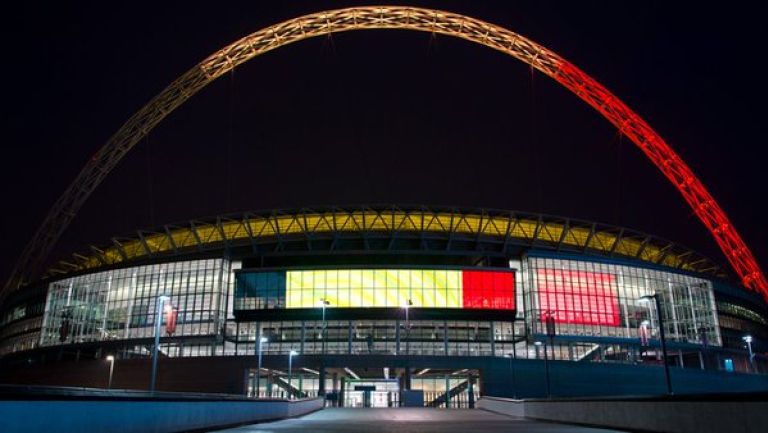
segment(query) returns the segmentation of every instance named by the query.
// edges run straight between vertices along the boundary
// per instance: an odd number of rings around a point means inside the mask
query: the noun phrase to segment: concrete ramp
[[[121,433],[168,433],[210,429],[219,427],[299,416],[322,408],[322,399],[285,400],[277,399],[246,399],[241,396],[160,392],[153,394],[141,391],[114,390],[110,391],[81,389],[49,388],[0,387],[0,433],[100,432]]]
[[[408,408],[328,408],[302,417],[273,422],[250,425],[221,431],[223,432],[252,433],[274,432],[297,433],[321,432],[360,433],[462,433],[473,432],[494,433],[499,432],[574,433],[603,433],[615,431],[571,426],[559,424],[540,422],[480,410],[464,409]]]

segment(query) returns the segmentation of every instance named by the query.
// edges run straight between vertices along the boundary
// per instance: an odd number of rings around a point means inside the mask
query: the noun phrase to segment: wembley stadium
[[[93,156],[55,204],[21,255],[0,295],[0,383],[216,393],[285,398],[324,396],[332,405],[348,407],[416,406],[472,407],[478,397],[550,397],[691,394],[768,390],[768,283],[751,252],[719,206],[693,172],[647,123],[595,80],[552,51],[512,31],[464,15],[413,7],[364,6],[309,14],[265,28],[222,48],[179,77],[133,116]],[[376,205],[258,211],[171,223],[113,237],[52,264],[48,259],[57,241],[93,191],[127,153],[163,119],[208,84],[256,56],[311,37],[362,29],[405,29],[462,38],[516,58],[560,84],[595,109],[629,138],[675,187],[714,238],[730,265],[728,271],[703,255],[670,241],[627,228],[562,217],[504,210],[406,205]]]
[[[766,306],[761,297],[729,281],[719,266],[695,252],[665,240],[623,228],[565,218],[499,210],[388,206],[356,207],[259,212],[189,221],[137,232],[78,253],[49,270],[41,280],[11,294],[3,303],[0,344],[6,381],[100,387],[106,386],[108,358],[117,364],[114,387],[146,389],[149,379],[146,373],[157,325],[161,325],[158,389],[221,392],[295,397],[326,394],[343,406],[397,406],[403,390],[422,390],[425,405],[462,407],[482,394],[520,396],[605,394],[609,389],[632,393],[664,391],[657,305],[661,315],[673,384],[679,392],[702,387],[716,389],[729,381],[700,381],[700,374],[731,375],[768,371],[768,361],[762,355],[748,356],[742,336],[754,336],[753,352],[762,353],[768,333]]]

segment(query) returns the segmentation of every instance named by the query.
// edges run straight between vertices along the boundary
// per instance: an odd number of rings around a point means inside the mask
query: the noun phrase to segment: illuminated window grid
[[[334,270],[307,270],[287,272],[287,308],[317,308],[322,298],[328,302],[330,307],[344,308],[379,307],[399,308],[405,306],[410,299],[412,307],[445,308],[462,308],[462,270],[396,269],[336,269]]]
[[[523,272],[531,281],[531,290],[525,294],[528,307],[525,314],[534,333],[542,334],[546,332],[544,320],[546,312],[541,303],[542,289],[550,283],[547,277],[539,273],[540,269],[602,273],[614,275],[617,290],[619,321],[618,326],[594,324],[556,322],[556,331],[558,335],[604,336],[630,338],[639,338],[638,329],[643,320],[650,321],[652,338],[658,338],[658,320],[652,303],[644,303],[638,300],[641,296],[658,293],[662,299],[666,335],[669,340],[701,344],[720,345],[722,340],[719,331],[711,283],[703,279],[678,273],[618,264],[556,258],[532,257],[522,263]],[[583,314],[587,314],[588,302],[579,305]],[[674,305],[675,315],[671,314]]]
[[[545,321],[550,312],[556,322],[596,325],[619,326],[618,297],[616,282],[615,278],[612,274],[568,269],[563,270],[553,269],[538,269],[539,285],[539,299],[540,307],[543,313],[540,320]]]
[[[169,295],[172,304],[179,309],[178,323],[175,335],[210,335],[218,329],[214,321],[220,308],[220,289],[217,279],[220,269],[227,264],[220,260],[198,260],[120,269],[84,275],[51,283],[47,303],[42,334],[42,345],[62,344],[59,340],[59,331],[64,320],[69,320],[71,330],[66,343],[152,337],[157,297],[162,294]]]

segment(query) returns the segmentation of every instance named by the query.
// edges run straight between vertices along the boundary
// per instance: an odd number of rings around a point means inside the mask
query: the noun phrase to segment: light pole
[[[320,298],[319,304],[322,309],[322,327],[321,331],[322,347],[322,354],[326,354],[325,353],[326,342],[325,344],[326,337],[326,318],[325,320],[326,307],[331,303],[324,298]]]
[[[405,311],[406,343],[406,355],[410,354],[409,353],[410,328],[409,317],[409,309],[413,304],[411,300],[412,299],[408,299],[406,303],[403,304],[403,307]]]
[[[667,394],[672,395],[673,393],[669,368],[663,320],[659,296],[657,293],[650,295],[645,295],[639,298],[638,301],[646,302],[653,300],[655,304],[658,318],[659,334],[663,357]]]
[[[154,344],[152,354],[152,366],[150,388],[150,392],[154,393],[155,391],[157,372],[158,355],[160,339],[160,331],[162,320],[163,307],[164,303],[170,301],[170,296],[162,295],[157,298],[156,307],[156,312],[154,332]]]
[[[260,383],[260,372],[262,368],[262,355],[263,349],[262,345],[268,342],[267,337],[259,336],[257,343],[257,351],[258,367],[255,376],[254,396],[257,398],[259,397]]]
[[[757,372],[755,371],[754,360],[754,355],[752,350],[752,346],[751,344],[753,340],[753,338],[751,335],[747,335],[743,337],[742,336],[742,340],[747,343],[747,345],[749,353],[749,361],[752,372]]]
[[[548,362],[547,347],[546,342],[537,341],[533,343],[537,346],[543,346],[544,352],[545,373],[546,385],[546,390],[547,398],[551,398],[550,375]]]
[[[506,355],[509,359],[509,365],[511,382],[513,394],[513,398],[515,399],[517,398],[516,385],[515,368],[514,370],[513,360],[514,356],[513,353],[510,353]]]
[[[113,376],[114,367],[114,363],[115,359],[113,355],[110,355],[106,357],[106,360],[111,363],[110,364],[109,376],[108,385],[107,389],[111,389]]]
[[[289,353],[289,358],[288,379],[288,384],[289,400],[292,396],[291,397],[291,392],[290,390],[292,386],[291,384],[292,376],[292,358],[297,355],[299,354],[295,350],[291,350]]]

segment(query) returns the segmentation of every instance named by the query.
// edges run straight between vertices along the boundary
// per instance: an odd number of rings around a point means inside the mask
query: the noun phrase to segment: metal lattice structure
[[[338,32],[369,29],[406,29],[457,37],[492,48],[516,58],[557,81],[593,107],[637,145],[680,192],[698,217],[710,231],[744,285],[759,292],[768,300],[768,283],[753,255],[720,207],[689,167],[649,125],[602,85],[552,51],[510,30],[473,18],[448,12],[414,7],[384,6],[348,8],[315,13],[296,18],[262,29],[227,46],[210,56],[178,78],[128,120],[88,162],[73,182],[56,202],[29,244],[25,248],[5,286],[5,290],[19,287],[39,275],[54,245],[90,195],[129,150],[164,118],[209,83],[241,64],[259,55],[294,42],[313,37]]]
[[[466,209],[419,206],[378,205],[255,212],[201,219],[166,225],[152,230],[141,230],[129,235],[113,238],[110,245],[91,246],[90,251],[77,254],[48,270],[48,276],[57,277],[74,272],[89,271],[136,262],[183,257],[203,253],[245,248],[255,253],[268,254],[281,251],[396,251],[412,250],[508,257],[513,250],[522,247],[636,260],[685,271],[718,275],[721,270],[715,263],[691,250],[660,238],[621,227],[548,215],[489,209]]]

